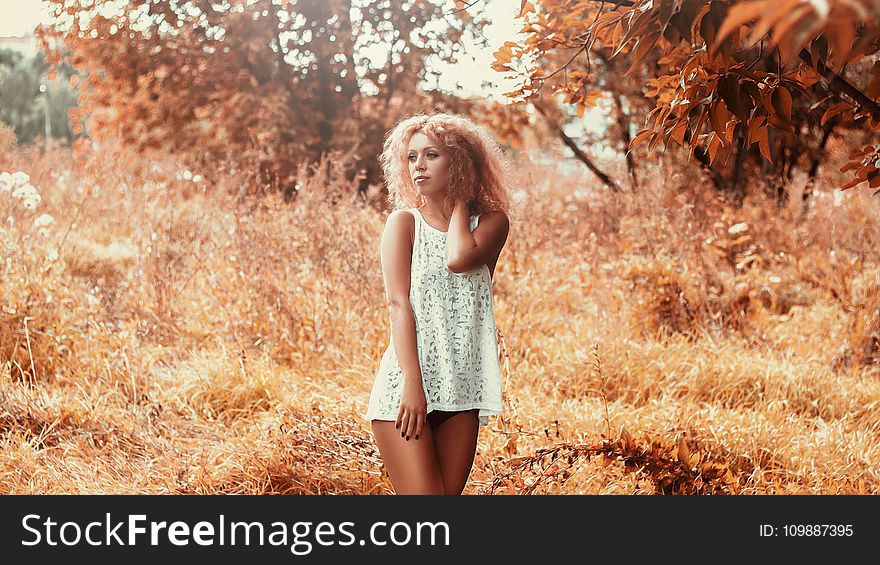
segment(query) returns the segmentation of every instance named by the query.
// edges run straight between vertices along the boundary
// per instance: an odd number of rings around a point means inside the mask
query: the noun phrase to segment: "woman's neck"
[[[444,210],[444,203],[443,199],[431,198],[426,196],[426,201],[420,208],[421,211],[428,214],[433,217],[442,218],[448,221],[452,215],[452,210]]]

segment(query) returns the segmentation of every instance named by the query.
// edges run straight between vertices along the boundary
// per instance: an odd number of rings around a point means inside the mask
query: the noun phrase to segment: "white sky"
[[[42,1],[38,0],[0,0],[0,36],[21,36],[32,30],[36,26],[48,18],[48,11]]]

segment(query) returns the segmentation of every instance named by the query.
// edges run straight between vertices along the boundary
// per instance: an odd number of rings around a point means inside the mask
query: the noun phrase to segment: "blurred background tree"
[[[54,9],[52,23],[39,29],[40,42],[53,63],[67,62],[81,73],[83,85],[79,106],[71,112],[75,134],[87,125],[92,137],[108,137],[144,150],[167,150],[206,173],[234,172],[252,187],[278,189],[294,197],[299,163],[319,161],[322,153],[345,153],[346,174],[363,191],[372,183],[381,182],[377,160],[384,134],[403,116],[417,111],[448,110],[483,116],[511,144],[518,143],[525,117],[488,100],[463,99],[428,84],[439,85],[439,74],[432,70],[432,61],[454,62],[462,53],[462,38],[467,32],[479,46],[486,18],[472,16],[464,3],[438,0],[234,0],[220,3],[201,0],[136,1],[121,3],[114,0],[48,0]]]

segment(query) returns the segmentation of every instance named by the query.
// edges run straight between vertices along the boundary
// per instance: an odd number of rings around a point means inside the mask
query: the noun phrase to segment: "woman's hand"
[[[420,381],[416,382],[406,381],[403,386],[403,390],[399,412],[396,421],[396,428],[401,431],[402,436],[408,440],[412,437],[419,438],[422,429],[426,422],[427,414],[427,402],[424,391]]]
[[[461,216],[465,218],[469,218],[472,210],[472,205],[475,200],[465,197],[456,198],[453,210],[453,216],[458,213],[459,208],[461,208]]]
[[[465,210],[469,209],[474,201],[475,199],[462,196],[459,196],[455,201],[454,209],[460,207],[464,208]]]

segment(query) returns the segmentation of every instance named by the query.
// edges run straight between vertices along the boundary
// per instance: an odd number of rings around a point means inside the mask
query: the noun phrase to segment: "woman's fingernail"
[[[419,439],[419,435],[416,435],[415,438],[417,440]]]
[[[406,436],[406,441],[409,441],[410,437],[408,436]]]
[[[402,438],[406,436],[405,435],[402,431],[401,433],[401,436]]]

